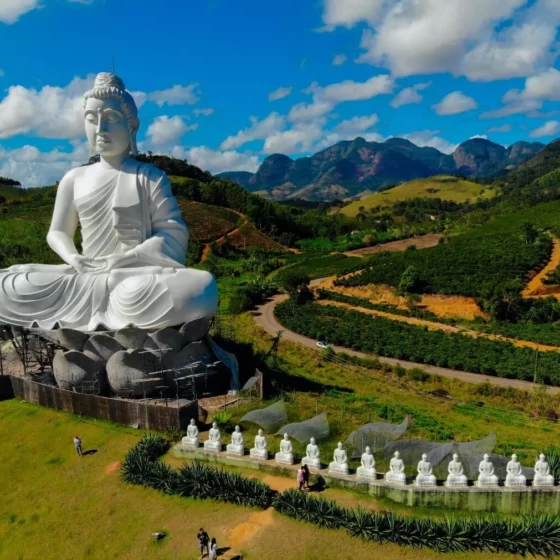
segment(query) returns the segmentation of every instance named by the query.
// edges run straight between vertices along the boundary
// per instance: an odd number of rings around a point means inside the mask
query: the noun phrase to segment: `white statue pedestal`
[[[328,470],[329,474],[344,475],[348,475],[348,464],[346,463],[339,463],[335,461],[334,461],[329,464],[329,466]]]
[[[415,482],[415,486],[420,487],[433,487],[437,486],[436,479],[437,478],[433,475],[420,475],[420,474],[416,477]]]
[[[279,452],[275,454],[275,462],[282,464],[293,465],[294,463],[294,455],[291,453],[285,453]]]
[[[186,436],[182,438],[182,444],[185,446],[194,448],[198,448],[199,446],[199,438],[197,437],[192,437]]]
[[[456,488],[467,487],[468,484],[466,475],[458,475],[458,476],[450,474],[445,482],[445,486],[449,488]]]
[[[261,449],[254,448],[250,449],[250,457],[254,459],[263,460],[267,460],[268,458],[268,453],[267,449]]]
[[[385,481],[390,484],[401,485],[406,485],[406,475],[403,473],[396,473],[394,472],[390,471],[386,473],[385,477]]]
[[[227,453],[230,454],[243,456],[245,453],[244,446],[240,445],[230,444],[228,444],[226,448]]]
[[[358,467],[356,472],[356,476],[358,479],[371,480],[377,480],[377,476],[376,469],[374,468],[368,468],[361,466],[359,467]]]
[[[321,465],[320,458],[311,458],[306,456],[302,459],[301,463],[302,465],[306,465],[310,468],[316,469],[317,470],[321,469]]]
[[[220,441],[205,440],[204,445],[204,450],[208,451],[221,452],[222,450],[222,445]]]
[[[533,487],[543,488],[548,487],[554,487],[554,479],[552,475],[546,475],[544,476],[536,474],[533,480]]]
[[[478,478],[475,485],[480,488],[499,488],[498,481],[498,477],[495,475],[484,475],[480,474]]]
[[[504,486],[509,488],[522,487],[526,487],[527,485],[526,477],[522,475],[517,476],[513,476],[507,475],[504,484]]]

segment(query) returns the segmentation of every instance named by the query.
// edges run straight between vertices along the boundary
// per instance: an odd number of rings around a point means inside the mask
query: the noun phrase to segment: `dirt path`
[[[525,347],[542,351],[549,351],[560,352],[560,348],[528,341],[497,335],[489,334],[477,331],[457,327],[450,325],[413,317],[404,316],[376,310],[355,306],[341,302],[326,300],[320,300],[316,302],[322,305],[329,305],[354,310],[366,314],[382,317],[390,320],[428,328],[428,330],[439,331],[449,334],[460,334],[474,338],[485,338],[491,340],[507,342],[519,347]]]
[[[406,369],[420,368],[427,372],[475,384],[489,383],[496,386],[513,388],[531,391],[538,386],[530,382],[518,380],[495,377],[484,374],[479,374],[406,361],[363,353],[338,346],[332,346],[335,351],[362,358],[377,358],[379,362],[402,367]],[[258,307],[254,314],[255,322],[271,335],[276,336],[279,331],[283,331],[283,338],[315,350],[317,341],[288,330],[277,321],[274,315],[274,309],[276,305],[287,299],[287,295],[283,294],[276,296],[266,303]],[[546,387],[550,393],[560,393],[560,387]]]
[[[418,249],[422,249],[432,247],[437,245],[443,236],[440,234],[433,233],[420,236],[416,236],[411,238],[389,242],[371,247],[361,248],[343,253],[348,256],[363,257],[378,253],[385,251],[403,251],[408,247],[414,245]]]
[[[551,256],[549,261],[545,267],[531,279],[522,293],[522,297],[527,298],[539,298],[553,296],[560,300],[560,287],[556,285],[547,285],[543,283],[543,281],[549,273],[556,269],[560,264],[560,240],[553,236],[553,246]]]
[[[245,226],[249,221],[248,217],[238,211],[229,208],[227,209],[239,216],[243,219],[242,223],[231,230],[227,232],[219,238],[205,245],[202,253],[200,262],[204,262],[208,257],[210,253],[211,249],[210,248],[212,243],[220,244],[224,242],[227,237],[234,235],[238,233],[241,227]]]

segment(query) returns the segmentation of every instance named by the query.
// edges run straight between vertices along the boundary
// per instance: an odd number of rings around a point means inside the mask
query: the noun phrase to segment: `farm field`
[[[420,551],[392,545],[379,546],[352,538],[344,532],[321,529],[280,516],[272,510],[262,511],[209,501],[198,501],[163,495],[153,490],[123,484],[119,479],[118,463],[141,435],[133,429],[78,417],[11,400],[0,402],[0,435],[3,443],[0,453],[0,558],[37,558],[71,560],[84,558],[155,559],[199,559],[196,534],[201,525],[217,538],[220,546],[242,553],[245,560],[279,560],[283,559],[336,560],[347,557],[348,551],[358,560],[366,560],[377,554],[391,560],[415,560],[447,557],[428,550]],[[346,506],[359,505],[378,509],[378,502],[341,491],[327,491],[326,495]],[[76,432],[83,438],[85,451],[95,449],[95,453],[78,459],[71,441]],[[287,479],[264,475],[261,479],[276,489],[283,490],[295,484]],[[453,556],[459,560],[484,559],[485,554],[459,554]],[[168,536],[156,544],[150,534],[156,531],[164,531]],[[509,556],[496,554],[495,560],[505,560]],[[426,515],[425,511],[414,510],[416,514]]]
[[[225,208],[186,200],[178,200],[179,204],[191,238],[202,243],[207,243],[224,235],[236,228],[243,218],[237,213]]]
[[[382,192],[377,192],[352,202],[341,209],[340,213],[350,217],[355,217],[362,206],[366,211],[376,207],[390,206],[397,202],[415,198],[439,198],[443,200],[461,203],[469,200],[473,202],[480,199],[495,197],[496,191],[486,185],[482,185],[468,180],[452,176],[443,175],[424,179],[419,179],[407,182]]]

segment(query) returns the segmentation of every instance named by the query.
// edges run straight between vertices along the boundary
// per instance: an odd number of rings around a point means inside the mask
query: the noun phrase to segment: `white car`
[[[329,345],[323,342],[319,341],[316,344],[317,347],[324,350],[329,349],[330,347]]]

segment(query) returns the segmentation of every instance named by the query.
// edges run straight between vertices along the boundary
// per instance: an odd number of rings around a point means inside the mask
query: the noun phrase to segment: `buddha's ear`
[[[129,134],[129,149],[132,154],[138,154],[137,139],[137,134],[140,124],[138,117],[133,117],[129,123],[129,128],[128,126]]]

